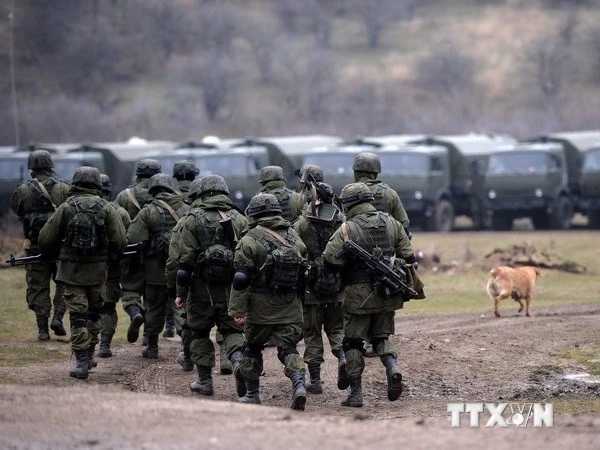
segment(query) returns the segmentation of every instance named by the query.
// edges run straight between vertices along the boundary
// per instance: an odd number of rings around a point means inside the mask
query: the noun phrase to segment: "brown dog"
[[[494,312],[496,317],[500,317],[499,308],[499,302],[507,298],[511,297],[520,304],[519,313],[525,308],[526,316],[530,318],[530,307],[531,295],[537,279],[541,274],[540,270],[536,267],[530,266],[524,266],[513,268],[506,266],[498,266],[490,270],[487,285],[487,293],[494,302]]]

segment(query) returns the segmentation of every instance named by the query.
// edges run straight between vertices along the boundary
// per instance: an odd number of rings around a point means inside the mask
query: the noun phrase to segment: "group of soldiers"
[[[338,361],[337,388],[350,391],[342,406],[362,407],[362,376],[365,366],[365,342],[369,342],[386,369],[388,400],[397,401],[402,391],[402,378],[393,341],[395,311],[412,298],[424,298],[423,286],[416,272],[418,265],[410,243],[409,220],[396,192],[377,178],[382,169],[378,154],[361,152],[354,161],[355,182],[344,187],[338,200],[318,166],[306,165],[300,169],[300,192],[289,189],[282,167],[266,166],[259,173],[259,190],[243,212],[233,203],[225,178],[215,174],[196,179],[198,171],[190,160],[175,164],[173,177],[162,173],[158,161],[146,158],[136,165],[136,184],[120,192],[112,203],[110,179],[91,166],[77,168],[70,185],[56,177],[49,152],[38,150],[29,155],[31,179],[16,188],[10,206],[23,223],[27,255],[42,254],[42,263],[27,265],[27,303],[36,314],[39,340],[49,340],[50,278],[54,278],[57,286],[50,328],[59,336],[66,334],[61,318],[69,311],[71,344],[76,360],[69,375],[84,380],[97,364],[93,356],[112,357],[111,342],[117,326],[116,302],[120,299],[130,318],[127,341],[136,342],[143,324],[144,330],[142,357],[158,359],[160,332],[172,337],[174,328],[181,337],[181,350],[176,361],[187,371],[197,370],[197,378],[189,388],[200,395],[214,395],[212,375],[216,362],[215,347],[210,335],[214,327],[220,350],[222,373],[233,373],[239,402],[260,404],[260,377],[263,372],[263,350],[272,340],[285,373],[292,383],[291,409],[304,410],[308,393],[322,394],[321,366],[324,362],[323,330]],[[347,244],[354,243],[369,259],[361,259],[347,250]],[[373,269],[373,260],[389,272],[385,276]],[[305,352],[301,357],[296,345],[304,338]],[[142,251],[130,251],[126,244],[137,244]],[[390,277],[404,281],[390,285]]]

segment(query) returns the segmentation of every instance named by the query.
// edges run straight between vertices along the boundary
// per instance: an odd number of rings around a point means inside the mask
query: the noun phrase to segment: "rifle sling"
[[[130,188],[127,188],[126,191],[127,194],[130,199],[137,208],[139,210],[141,210],[141,207],[131,190]]]
[[[158,203],[166,209],[168,210],[168,211],[175,221],[176,222],[180,221],[179,220],[179,217],[172,207],[166,202],[163,200],[157,200]]]
[[[267,233],[271,235],[281,242],[283,244],[288,246],[288,242],[282,237],[278,234],[272,230],[261,225],[257,225],[255,228]]]
[[[52,200],[45,186],[36,178],[34,179],[37,183],[37,184],[45,197],[49,200],[52,205],[53,209],[56,210],[56,206]]]

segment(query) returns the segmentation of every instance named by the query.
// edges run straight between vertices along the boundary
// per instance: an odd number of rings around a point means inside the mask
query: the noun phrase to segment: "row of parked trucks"
[[[181,143],[166,141],[148,141],[135,138],[125,142],[81,144],[39,144],[16,150],[8,148],[0,156],[0,212],[7,212],[11,192],[19,183],[28,178],[27,155],[34,149],[46,148],[53,156],[57,173],[65,180],[70,180],[76,167],[90,164],[110,176],[116,193],[134,182],[135,165],[141,158],[154,158],[160,162],[164,173],[171,173],[175,162],[193,159],[201,175],[220,174],[227,180],[233,199],[243,209],[258,189],[258,173],[266,164],[283,166],[290,188],[298,187],[297,171],[304,164],[317,164],[323,169],[326,180],[338,194],[344,185],[354,181],[352,167],[355,155],[365,150],[379,154],[382,162],[381,179],[397,191],[409,215],[412,225],[428,231],[448,232],[454,229],[457,216],[470,217],[474,229],[510,230],[515,219],[529,218],[536,229],[569,229],[575,212],[586,216],[590,228],[600,229],[600,130],[546,134],[519,141],[511,136],[490,134],[443,135],[399,135],[360,137],[348,140],[335,136],[319,135],[253,138],[222,140],[213,137]]]

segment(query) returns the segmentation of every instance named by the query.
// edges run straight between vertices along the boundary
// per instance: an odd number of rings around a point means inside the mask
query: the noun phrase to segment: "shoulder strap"
[[[180,221],[179,220],[179,217],[172,207],[166,202],[163,200],[157,200],[158,203],[166,209],[168,210],[168,211],[175,221],[176,222]]]
[[[46,188],[43,183],[42,183],[36,178],[34,178],[35,181],[45,197],[49,200],[52,205],[53,209],[56,210],[56,206],[53,202]]]
[[[219,210],[218,211],[219,214],[223,220],[232,220],[233,222],[233,218],[224,213],[223,211]],[[238,242],[238,239],[237,234],[234,227],[232,225],[232,229],[234,234],[234,238],[235,242]]]
[[[141,210],[141,207],[139,203],[135,197],[131,189],[132,188],[127,188],[126,191],[127,194],[130,199],[137,208],[139,210]]]
[[[284,245],[289,245],[287,241],[281,236],[272,230],[261,225],[257,225],[254,229],[260,229],[260,230],[273,236],[274,237]]]

